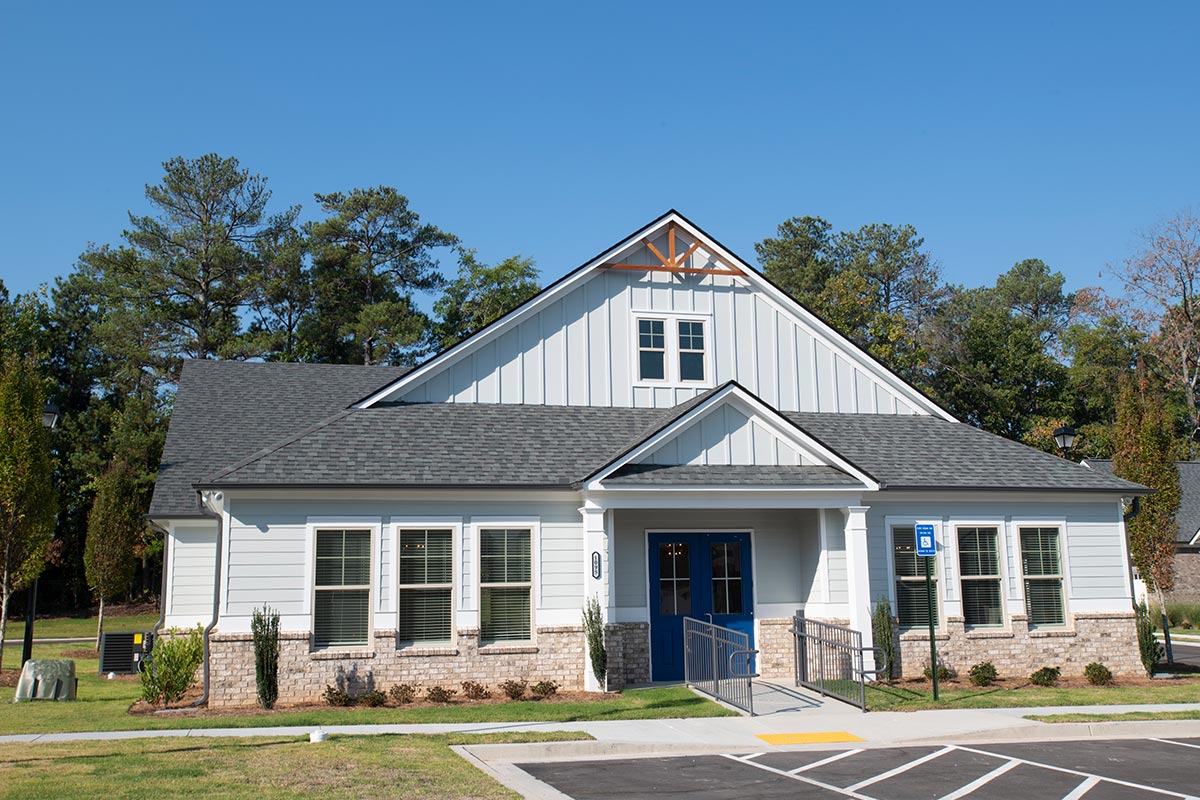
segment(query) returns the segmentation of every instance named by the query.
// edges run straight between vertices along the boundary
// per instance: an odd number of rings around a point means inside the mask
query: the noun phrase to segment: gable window
[[[1026,610],[1030,627],[1065,625],[1065,615],[1063,597],[1063,578],[1061,564],[1059,540],[1059,529],[1055,527],[1021,527],[1019,532]]]
[[[704,348],[704,323],[699,321],[678,321],[679,370],[679,377],[681,381],[705,381],[704,364],[705,359]]]
[[[665,324],[664,320],[643,319],[638,321],[639,341],[639,379],[644,380],[666,380],[666,347]]]
[[[998,530],[994,527],[963,527],[958,529],[959,560],[964,621],[967,627],[994,627],[1003,625],[1003,616],[998,538]]]
[[[531,529],[483,528],[480,532],[480,637],[482,642],[513,641],[531,641],[532,595],[532,533]]]
[[[938,623],[938,600],[936,559],[916,556],[915,525],[896,526],[892,530],[894,554],[893,559],[895,572],[897,605],[896,612],[901,628],[929,628],[929,607],[926,583],[926,573],[929,563],[933,561],[934,625]]]
[[[400,529],[399,534],[398,640],[402,642],[415,643],[445,643],[451,640],[451,613],[453,574],[453,533],[451,529]]]
[[[320,649],[335,647],[365,646],[369,643],[370,617],[371,530],[367,529],[318,529],[316,535],[314,619],[313,647]]]

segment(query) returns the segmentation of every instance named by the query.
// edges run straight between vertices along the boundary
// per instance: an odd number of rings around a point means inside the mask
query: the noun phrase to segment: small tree
[[[278,697],[278,677],[280,618],[279,613],[266,605],[263,609],[254,609],[251,624],[255,656],[256,685],[257,701],[263,709],[272,709]]]
[[[583,611],[583,623],[588,650],[593,673],[601,687],[605,686],[607,671],[607,655],[604,642],[604,625],[599,600],[593,596],[586,601]]]
[[[106,603],[127,590],[133,581],[136,563],[134,548],[143,527],[142,511],[134,470],[123,458],[117,457],[98,479],[96,496],[88,516],[88,526],[84,554],[84,566],[88,585],[99,602],[96,646],[98,650],[103,626]]]
[[[41,422],[45,399],[42,380],[32,359],[6,355],[0,362],[0,664],[3,657],[3,643],[6,633],[8,607],[13,593],[27,587],[42,571],[52,536],[56,514],[56,496],[51,482],[52,469],[47,432]]]
[[[874,643],[879,654],[876,658],[877,676],[886,681],[890,681],[894,675],[895,655],[894,624],[889,600],[885,595],[876,604],[872,621]]]

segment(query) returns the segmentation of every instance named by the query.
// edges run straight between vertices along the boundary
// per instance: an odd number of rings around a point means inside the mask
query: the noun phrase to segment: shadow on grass
[[[304,737],[291,737],[284,739],[254,742],[243,741],[223,743],[215,743],[211,741],[202,745],[198,743],[190,746],[168,747],[140,754],[142,757],[166,754],[197,752],[210,752],[222,750],[238,750],[242,752],[249,748],[259,749],[301,743]],[[119,752],[76,754],[59,754],[45,751],[44,755],[27,758],[10,758],[5,760],[5,764],[28,764],[61,762],[77,760],[86,761],[129,757],[129,753]]]

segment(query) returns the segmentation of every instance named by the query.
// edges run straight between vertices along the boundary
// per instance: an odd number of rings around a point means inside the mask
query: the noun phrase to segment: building
[[[263,605],[280,611],[282,624],[281,701],[312,699],[339,673],[383,687],[400,682],[454,686],[462,680],[553,679],[566,688],[594,688],[580,623],[585,598],[597,598],[606,618],[611,687],[681,678],[681,621],[687,614],[752,633],[764,676],[791,674],[790,617],[797,611],[860,628],[869,645],[872,602],[887,596],[900,619],[901,669],[918,674],[929,662],[924,582],[914,550],[914,526],[925,522],[936,527],[937,643],[942,660],[956,670],[991,659],[1003,674],[1024,674],[1051,662],[1070,673],[1101,660],[1118,674],[1139,672],[1121,499],[1144,488],[965,425],[878,363],[674,210],[602,252],[502,319],[416,368],[214,362],[185,364],[151,511],[152,519],[167,532],[165,612],[167,626],[209,625],[211,704],[254,702],[250,614]]]

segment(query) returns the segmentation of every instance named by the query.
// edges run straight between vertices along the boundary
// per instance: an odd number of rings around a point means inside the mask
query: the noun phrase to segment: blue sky
[[[277,210],[298,202],[314,216],[312,194],[378,184],[395,185],[425,219],[457,234],[489,263],[519,252],[536,258],[547,283],[672,206],[751,261],[755,243],[791,215],[817,214],[841,230],[874,221],[914,224],[951,281],[979,286],[1025,257],[1040,257],[1066,274],[1071,287],[1109,283],[1099,273],[1137,247],[1137,231],[1200,199],[1200,70],[1194,45],[1200,10],[1196,3],[820,3],[419,4],[9,3],[0,14],[0,280],[20,292],[68,271],[87,243],[117,242],[129,209],[144,212],[143,184],[158,182],[166,158],[216,151],[269,178]]]

